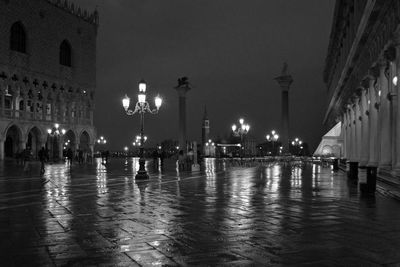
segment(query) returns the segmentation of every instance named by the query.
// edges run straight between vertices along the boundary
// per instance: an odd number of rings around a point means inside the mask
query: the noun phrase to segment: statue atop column
[[[184,151],[185,153],[186,151],[186,143],[187,139],[186,134],[186,94],[191,88],[191,86],[188,80],[188,77],[185,76],[178,79],[178,85],[173,88],[177,90],[179,98],[179,133],[178,137],[179,143],[179,149]]]

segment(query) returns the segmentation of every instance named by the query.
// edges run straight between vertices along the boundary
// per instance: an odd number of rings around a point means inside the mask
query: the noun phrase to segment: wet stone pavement
[[[83,166],[75,165],[70,168],[63,164],[48,165],[44,175],[39,175],[39,165],[35,163],[26,172],[9,160],[0,164],[0,266],[244,266],[400,266],[400,201],[378,194],[374,198],[361,198],[356,185],[349,184],[343,172],[333,173],[330,168],[310,164],[254,166],[240,167],[210,159],[206,161],[200,173],[177,172],[172,161],[168,161],[162,170],[148,163],[150,181],[135,181],[134,177],[138,163],[136,159],[114,159],[106,167],[98,162]]]

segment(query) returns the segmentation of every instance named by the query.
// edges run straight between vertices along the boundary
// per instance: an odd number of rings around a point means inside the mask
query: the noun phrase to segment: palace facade
[[[12,157],[19,151],[29,147],[35,158],[40,147],[47,147],[51,152],[53,157],[62,157],[62,149],[69,148],[75,150],[80,149],[92,154],[96,133],[93,124],[94,99],[96,84],[96,39],[99,22],[97,11],[90,13],[63,0],[0,0],[0,158]],[[55,124],[59,124],[59,131],[48,132]]]
[[[343,141],[343,150],[341,154],[347,161],[349,165],[350,177],[354,178],[358,177],[369,186],[369,190],[374,190],[374,181],[376,173],[396,176],[400,175],[400,102],[399,89],[400,83],[398,79],[400,72],[400,0],[337,0],[334,13],[332,29],[324,73],[324,80],[327,86],[329,98],[327,111],[323,123],[331,127],[341,122],[341,133]]]

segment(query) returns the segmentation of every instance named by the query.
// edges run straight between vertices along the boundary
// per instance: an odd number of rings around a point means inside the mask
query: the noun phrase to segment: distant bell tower
[[[205,147],[207,142],[209,139],[210,129],[209,120],[207,112],[206,105],[204,108],[204,112],[202,126],[202,144],[203,148]]]

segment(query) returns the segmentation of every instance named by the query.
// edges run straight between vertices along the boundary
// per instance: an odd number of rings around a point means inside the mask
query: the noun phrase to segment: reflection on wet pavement
[[[117,266],[200,265],[293,265],[310,264],[318,266],[400,264],[400,214],[396,211],[400,206],[397,201],[377,194],[375,198],[369,199],[360,198],[356,185],[349,184],[343,173],[313,164],[300,164],[286,165],[270,163],[264,166],[237,166],[221,160],[206,159],[201,172],[177,172],[175,162],[167,160],[164,167],[150,161],[145,164],[151,179],[147,181],[134,179],[138,165],[138,159],[114,159],[106,166],[97,161],[91,165],[75,165],[71,167],[63,164],[48,165],[43,176],[39,176],[39,165],[33,164],[27,173],[6,160],[0,168],[0,261],[2,266],[93,265]]]

